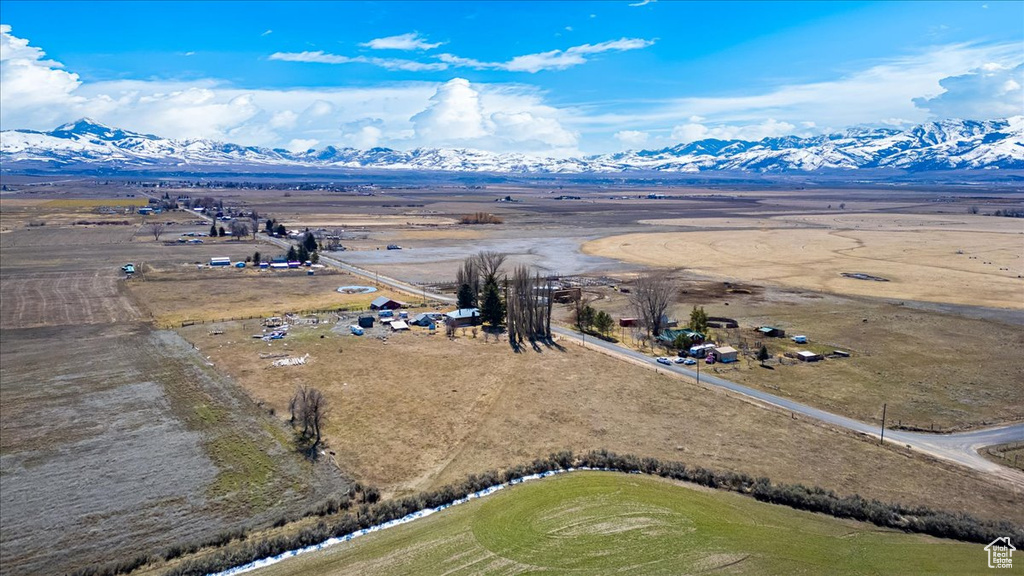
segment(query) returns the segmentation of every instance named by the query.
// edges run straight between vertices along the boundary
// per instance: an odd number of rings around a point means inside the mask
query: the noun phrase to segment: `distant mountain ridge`
[[[1024,115],[1004,119],[981,121],[952,119],[926,123],[903,130],[883,128],[855,128],[838,133],[808,137],[789,136],[766,138],[756,141],[707,139],[654,150],[638,150],[566,159],[536,157],[515,153],[501,154],[469,149],[416,148],[405,152],[381,147],[363,150],[330,146],[299,152],[218,142],[205,139],[167,139],[106,126],[86,118],[58,127],[52,131],[12,130],[0,131],[0,159],[7,168],[39,164],[52,167],[96,165],[112,168],[174,167],[194,169],[233,166],[329,167],[512,173],[565,173],[647,171],[680,172],[737,171],[760,173],[804,173],[824,169],[847,170],[889,168],[912,172],[936,170],[1024,169]]]

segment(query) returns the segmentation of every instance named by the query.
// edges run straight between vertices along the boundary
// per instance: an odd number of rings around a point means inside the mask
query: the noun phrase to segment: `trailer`
[[[209,266],[214,267],[226,267],[231,265],[231,259],[227,257],[212,257],[209,262]]]

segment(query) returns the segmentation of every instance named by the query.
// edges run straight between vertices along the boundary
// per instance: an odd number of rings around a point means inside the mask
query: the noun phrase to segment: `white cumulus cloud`
[[[649,139],[649,135],[647,132],[634,130],[625,130],[614,133],[614,138],[627,147],[633,148],[643,146]]]
[[[787,122],[768,119],[760,123],[739,125],[722,124],[709,127],[702,123],[691,122],[673,127],[671,135],[672,140],[682,143],[686,143],[709,138],[725,140],[739,139],[744,140],[758,140],[768,137],[773,137],[789,135],[795,133],[796,126]]]
[[[1024,82],[1024,63],[1013,66],[1002,65],[998,63],[987,63],[982,66],[971,70],[964,74],[943,78],[938,83],[944,91],[936,96],[915,98],[913,101],[916,106],[928,110],[933,117],[941,118],[955,117],[977,119],[986,119],[1020,115],[1024,110],[1024,92],[1021,87]]]
[[[444,42],[430,43],[417,32],[413,32],[405,34],[374,39],[359,45],[361,46],[379,50],[385,49],[410,51],[413,50],[429,50],[441,46]]]
[[[525,95],[517,91],[494,89],[483,92],[463,78],[455,78],[440,86],[432,97],[426,109],[412,117],[415,139],[420,142],[503,151],[517,150],[538,151],[565,150],[576,147],[578,135],[564,127],[558,117],[558,111],[539,102],[536,96]]]
[[[29,41],[12,35],[10,25],[0,25],[0,114],[0,128],[17,127],[18,121],[42,122],[50,125],[66,121],[62,110],[78,107],[84,100],[74,94],[81,84],[78,75],[64,70],[61,63],[45,59],[45,51],[29,45]]]

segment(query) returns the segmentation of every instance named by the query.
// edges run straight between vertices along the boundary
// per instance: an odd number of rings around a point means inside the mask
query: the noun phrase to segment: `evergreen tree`
[[[457,294],[457,305],[459,309],[475,308],[476,301],[476,296],[473,291],[472,287],[468,284],[461,284]]]
[[[608,313],[602,310],[603,311],[598,311],[594,319],[594,327],[602,334],[607,335],[614,325],[614,320]]]
[[[268,219],[265,223],[265,230],[267,235],[273,235],[274,231],[275,222],[271,219]]]
[[[487,323],[496,328],[500,326],[504,323],[506,313],[504,307],[496,280],[491,276],[483,288],[483,300],[481,306],[481,315],[483,322]]]
[[[294,261],[298,259],[298,255],[294,246],[290,246],[288,251],[286,255],[286,261]]]
[[[317,249],[317,242],[313,234],[307,230],[303,241],[303,245],[309,253],[315,252]]]
[[[217,237],[218,233],[217,228],[215,224],[211,224],[211,227],[209,232],[209,236],[212,237]]]
[[[761,365],[763,366],[765,361],[771,357],[765,345],[762,345],[758,351],[757,358]]]
[[[282,236],[287,236],[287,230],[283,224],[276,224],[275,231],[277,235]]]
[[[301,262],[305,262],[309,260],[310,254],[305,245],[306,244],[299,244],[297,252],[297,260]]]
[[[221,237],[225,237],[226,235],[226,231],[224,227],[222,226],[221,226],[218,231],[218,236]]]
[[[261,258],[261,253],[258,251],[256,251],[253,256],[253,262],[257,263],[257,264],[262,261]]]
[[[689,329],[693,331],[698,332],[703,335],[707,335],[708,321],[708,317],[702,306],[699,308],[694,306],[690,316]]]

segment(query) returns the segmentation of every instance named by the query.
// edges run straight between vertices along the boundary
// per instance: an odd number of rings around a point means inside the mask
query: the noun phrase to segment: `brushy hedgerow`
[[[308,512],[305,516],[319,516],[326,519],[291,534],[245,541],[245,529],[220,535],[202,544],[171,548],[156,557],[141,556],[101,567],[78,570],[76,576],[111,576],[127,573],[151,561],[168,560],[209,547],[222,548],[199,558],[187,559],[167,572],[167,576],[199,576],[217,572],[345,535],[404,517],[414,512],[447,504],[490,487],[533,474],[577,468],[590,468],[628,473],[642,473],[750,495],[759,501],[871,523],[883,527],[970,542],[987,543],[1002,535],[1024,542],[1024,528],[1008,522],[983,521],[970,515],[865,499],[859,495],[841,496],[830,490],[796,484],[775,484],[765,477],[754,478],[746,474],[688,466],[684,463],[599,450],[580,455],[562,451],[524,465],[516,465],[501,472],[491,471],[469,476],[459,483],[395,500],[378,501],[379,493],[376,489],[360,487],[341,499],[332,499]],[[274,526],[281,526],[298,518],[283,518]]]

